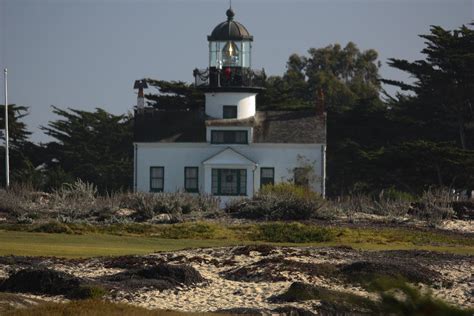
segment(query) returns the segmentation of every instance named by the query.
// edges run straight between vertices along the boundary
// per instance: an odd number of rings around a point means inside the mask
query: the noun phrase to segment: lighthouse
[[[256,94],[262,90],[260,82],[264,71],[256,71],[251,69],[253,36],[249,32],[246,27],[234,19],[235,13],[230,7],[226,12],[227,20],[218,24],[207,38],[209,43],[209,66],[205,69],[194,69],[195,85],[203,90],[205,95],[205,112],[208,117],[219,119],[246,119],[256,115]]]
[[[205,108],[185,108],[164,102],[158,107],[144,107],[143,82],[137,82],[138,96],[134,125],[134,168],[135,190],[149,192],[187,192],[191,194],[209,194],[219,200],[221,207],[234,198],[251,197],[264,186],[290,181],[308,188],[324,195],[325,172],[326,124],[322,92],[318,97],[315,108],[306,110],[256,110],[256,97],[264,88],[265,72],[252,69],[252,46],[254,38],[243,24],[236,21],[234,11],[229,7],[224,21],[216,25],[207,37],[209,48],[209,58],[207,68],[194,70],[195,86],[205,94]]]

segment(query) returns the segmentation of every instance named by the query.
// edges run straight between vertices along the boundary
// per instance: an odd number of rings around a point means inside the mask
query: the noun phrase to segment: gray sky
[[[98,106],[116,114],[124,113],[132,109],[136,99],[132,86],[135,79],[146,77],[193,82],[192,69],[206,67],[208,62],[207,36],[218,23],[224,21],[228,0],[4,0],[0,0],[0,68],[9,68],[9,102],[29,106],[31,114],[25,119],[33,133],[32,141],[48,141],[38,127],[55,118],[49,105],[91,110]],[[430,24],[453,29],[474,20],[474,0],[272,0],[234,0],[232,5],[236,15],[235,19],[244,24],[254,37],[252,68],[265,68],[267,75],[279,75],[284,72],[287,59],[291,53],[305,54],[310,47],[322,47],[335,43],[345,44],[353,40],[361,50],[372,48],[378,51],[383,65],[381,71],[382,77],[406,80],[408,76],[386,66],[386,59],[392,57],[414,60],[422,58],[420,51],[424,45],[418,34],[428,34]],[[2,88],[0,105],[5,102]]]

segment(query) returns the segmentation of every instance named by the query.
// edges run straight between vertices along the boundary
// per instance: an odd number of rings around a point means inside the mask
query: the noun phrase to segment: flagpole
[[[4,73],[5,79],[4,77],[5,89],[5,121],[4,119],[5,125],[5,171],[6,175],[5,179],[6,183],[5,182],[7,190],[8,189],[10,184],[9,173],[9,142],[8,121],[8,99],[7,72],[7,68],[4,69]]]

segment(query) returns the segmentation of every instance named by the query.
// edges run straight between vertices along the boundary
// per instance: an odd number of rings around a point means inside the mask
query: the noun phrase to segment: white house
[[[230,9],[226,12],[227,20],[217,25],[209,36],[209,66],[206,70],[194,70],[196,85],[205,92],[205,110],[173,109],[157,109],[144,106],[143,89],[146,85],[143,81],[136,81],[135,86],[139,91],[137,108],[135,112],[134,160],[134,190],[148,192],[174,192],[179,190],[212,194],[220,197],[222,201],[241,196],[251,197],[264,184],[292,181],[308,186],[324,195],[325,185],[326,119],[321,101],[314,110],[296,111],[256,111],[256,96],[262,89],[259,85],[259,72],[251,70],[251,51],[253,38],[244,26],[234,20],[234,12]]]

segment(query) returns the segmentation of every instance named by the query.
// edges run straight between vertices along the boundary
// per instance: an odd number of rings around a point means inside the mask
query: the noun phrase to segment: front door
[[[212,194],[220,196],[238,196],[247,195],[247,169],[216,169],[212,168]]]

